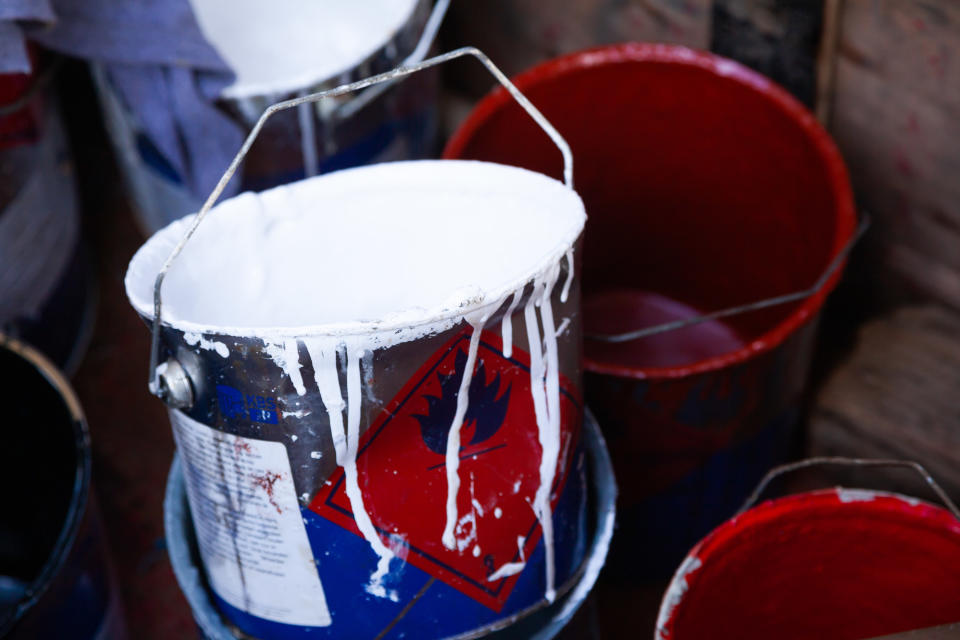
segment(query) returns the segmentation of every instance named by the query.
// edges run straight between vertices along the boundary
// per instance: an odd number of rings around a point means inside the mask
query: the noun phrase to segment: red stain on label
[[[440,542],[446,518],[445,505],[447,486],[444,454],[472,329],[466,329],[437,351],[396,395],[361,438],[357,461],[360,487],[372,521],[386,544],[406,547],[408,562],[495,611],[501,610],[520,574],[489,582],[488,577],[505,564],[530,558],[540,539],[541,530],[531,505],[538,485],[541,450],[530,387],[529,355],[514,347],[512,359],[503,356],[499,335],[483,332],[461,434],[456,549],[448,549]],[[554,507],[566,481],[580,418],[580,400],[571,382],[561,376],[561,453],[551,499]],[[309,509],[359,535],[344,488],[342,469],[338,469],[315,497]]]
[[[267,471],[262,474],[252,477],[252,483],[256,486],[264,490],[270,503],[276,510],[279,515],[283,513],[281,508],[277,503],[275,499],[274,487],[277,481],[283,478],[283,474],[274,472]],[[250,449],[248,443],[245,448],[248,452]]]

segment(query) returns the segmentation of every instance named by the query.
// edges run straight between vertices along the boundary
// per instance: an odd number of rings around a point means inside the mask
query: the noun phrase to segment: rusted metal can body
[[[303,113],[293,110],[278,114],[267,123],[243,166],[239,191],[258,191],[320,173],[378,162],[431,157],[435,151],[437,120],[436,104],[438,88],[436,74],[426,73],[394,86],[358,109],[340,110],[352,98],[339,101],[334,105],[306,105]],[[103,70],[94,66],[94,77],[110,136],[116,150],[121,171],[135,205],[139,226],[148,235],[184,216],[199,210],[203,198],[189,190],[185,180],[150,140],[134,113],[127,107]],[[431,1],[420,0],[409,19],[374,53],[348,71],[317,85],[302,87],[300,91],[244,98],[224,97],[216,105],[248,133],[269,104],[394,69],[416,47],[430,12]],[[315,157],[316,166],[310,168],[304,154],[307,148]],[[304,117],[310,122],[305,128]]]
[[[0,636],[14,638],[51,640],[62,637],[119,640],[126,637],[118,591],[110,568],[104,536],[90,490],[90,446],[86,425],[75,396],[57,370],[36,351],[20,342],[0,335],[0,369],[20,404],[10,411],[4,425],[4,446],[0,456],[0,474],[5,486],[19,488],[4,497],[3,542],[0,546]],[[43,465],[36,464],[36,454],[42,455]]]
[[[632,580],[665,578],[694,541],[731,515],[763,472],[796,452],[803,397],[820,308],[840,277],[840,269],[831,272],[820,288],[798,301],[624,342],[604,343],[589,336],[619,334],[809,288],[845,249],[856,227],[852,193],[843,162],[829,136],[802,105],[769,80],[727,59],[682,47],[633,43],[588,50],[549,61],[515,78],[516,84],[569,141],[580,170],[576,181],[590,217],[584,238],[584,288],[586,396],[609,440],[621,487],[620,536],[615,540],[610,570]],[[447,145],[444,157],[501,162],[555,174],[553,150],[525,132],[522,115],[499,90],[481,101]]]
[[[164,384],[170,384],[173,363],[183,371],[190,397],[189,407],[170,411],[200,551],[215,603],[229,625],[253,637],[399,637],[429,633],[436,637],[483,634],[533,613],[573,589],[584,569],[589,542],[585,453],[581,437],[583,411],[577,250],[583,222],[581,217],[547,256],[535,255],[532,262],[554,274],[546,281],[524,271],[502,297],[491,292],[468,308],[458,305],[413,327],[415,334],[395,340],[409,325],[367,324],[364,333],[311,333],[292,328],[256,337],[214,330],[193,333],[183,325],[160,323],[159,342]],[[154,312],[150,295],[159,264],[191,220],[185,219],[159,233],[135,255],[127,275],[127,290],[135,309],[150,323]],[[544,435],[536,397],[556,380],[549,410],[557,422],[557,459],[552,481],[543,482]],[[447,448],[456,414],[462,417],[458,449]],[[552,532],[541,523],[537,503],[547,501]],[[392,169],[383,165],[346,172],[359,176]],[[450,454],[460,489],[450,493]],[[351,435],[357,439],[351,456],[341,448]],[[543,375],[544,348],[556,358]],[[577,201],[564,186],[535,176]],[[428,181],[447,163],[435,162]],[[350,426],[343,435],[343,408]],[[357,340],[371,346],[354,351]],[[337,177],[319,176],[314,185]],[[407,191],[425,188],[407,183]]]
[[[93,279],[82,242],[72,163],[55,96],[48,86],[57,66],[38,60],[35,73],[0,75],[0,330],[36,346],[69,374],[77,368],[91,336],[94,311]]]
[[[721,525],[695,546],[678,569],[662,601],[655,639],[683,640],[704,637],[744,640],[778,637],[787,640],[822,637],[850,640],[874,637],[955,622],[960,618],[960,522],[948,510],[907,496],[871,490],[840,488],[799,494],[762,503]]]

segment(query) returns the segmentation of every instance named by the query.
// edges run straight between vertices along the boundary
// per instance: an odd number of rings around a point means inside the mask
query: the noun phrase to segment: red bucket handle
[[[870,216],[864,212],[857,227],[852,235],[822,273],[815,283],[806,289],[763,299],[680,320],[673,321],[616,334],[585,333],[584,338],[596,341],[610,343],[624,343],[657,334],[676,330],[708,321],[789,303],[807,298],[819,292],[827,283],[871,225]]]
[[[771,482],[780,476],[798,470],[816,466],[845,466],[868,467],[906,468],[916,471],[921,477],[932,489],[955,518],[960,522],[960,510],[947,494],[922,465],[914,461],[891,459],[868,459],[841,457],[815,457],[776,466],[768,472],[736,513],[734,517],[741,515],[755,504]]]

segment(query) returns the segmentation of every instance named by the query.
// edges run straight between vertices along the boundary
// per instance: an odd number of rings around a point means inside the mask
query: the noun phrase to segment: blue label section
[[[221,414],[227,419],[247,419],[253,422],[272,424],[278,424],[277,402],[275,398],[243,393],[232,387],[224,385],[217,385],[218,404]]]

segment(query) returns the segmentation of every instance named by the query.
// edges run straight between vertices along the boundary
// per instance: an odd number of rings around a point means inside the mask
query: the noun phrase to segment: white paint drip
[[[296,339],[291,338],[277,342],[264,341],[264,351],[284,372],[290,379],[298,395],[303,396],[306,392],[301,373],[301,367]]]
[[[306,416],[311,414],[310,410],[304,409],[300,409],[295,411],[289,411],[281,410],[281,416],[284,418],[289,418],[291,417],[301,419]]]
[[[475,494],[475,480],[474,475],[471,471],[470,478],[470,482],[471,504],[473,508],[481,518],[484,516],[484,511],[480,502],[476,499]]]
[[[555,572],[552,512],[550,496],[560,451],[559,376],[559,367],[556,334],[550,297],[559,275],[559,263],[554,263],[542,278],[535,281],[533,293],[527,303],[524,310],[530,349],[530,360],[531,391],[538,429],[538,436],[542,451],[540,467],[540,482],[534,498],[533,507],[542,529],[545,547],[546,599],[551,603],[555,598]],[[546,353],[542,350],[535,305],[538,301]]]
[[[547,600],[555,599],[553,537],[550,492],[557,470],[560,443],[559,360],[551,296],[559,277],[563,257],[573,266],[572,245],[581,232],[585,216],[579,196],[556,181],[524,170],[485,163],[448,161],[393,163],[337,172],[257,194],[244,194],[217,206],[170,271],[164,286],[164,321],[184,331],[262,338],[265,353],[283,370],[300,396],[306,394],[297,344],[304,343],[328,417],[338,465],[344,468],[347,493],[358,527],[380,560],[367,588],[378,596],[391,597],[382,584],[394,554],[379,537],[365,508],[358,483],[356,462],[363,384],[372,373],[369,358],[360,369],[361,359],[385,348],[449,330],[465,319],[473,326],[466,369],[460,387],[445,454],[447,483],[446,520],[441,542],[450,550],[459,546],[457,541],[460,437],[483,324],[512,297],[502,324],[505,354],[512,355],[512,313],[520,306],[526,286],[534,285],[523,310],[531,353],[531,388],[541,449],[540,484],[531,506],[541,524],[546,548]],[[135,255],[126,276],[127,295],[140,314],[151,318],[155,274],[193,220],[188,216],[154,235]],[[347,367],[347,403],[341,390],[337,352]],[[317,272],[350,276],[305,278],[298,274]],[[426,261],[421,248],[425,241],[436,249]],[[572,272],[570,268],[561,298],[568,295]],[[500,232],[507,224],[517,232],[506,237]],[[356,260],[356,246],[364,246],[363,260]],[[253,289],[261,304],[247,303]],[[521,491],[522,477],[513,486],[514,495]],[[460,539],[469,537],[463,520]],[[316,238],[326,239],[318,252]],[[238,292],[237,283],[252,283]]]
[[[503,353],[506,358],[512,357],[513,330],[512,325],[512,316],[523,295],[523,286],[511,294],[511,301],[501,321],[501,329],[503,348]]]
[[[313,363],[317,385],[328,414],[337,463],[344,469],[346,491],[357,526],[379,558],[376,571],[372,575],[366,588],[367,592],[375,596],[392,598],[396,594],[388,593],[382,583],[389,570],[389,562],[395,555],[382,541],[376,531],[367,512],[359,486],[356,460],[359,438],[361,398],[359,362],[364,350],[349,344],[341,351],[347,365],[347,429],[345,434],[343,419],[344,402],[341,392],[337,362],[338,344],[331,340],[313,340],[306,342],[307,350]]]
[[[184,341],[191,346],[197,346],[202,349],[215,351],[219,355],[224,358],[228,358],[229,354],[229,350],[225,342],[209,340],[198,333],[188,332],[184,334]]]
[[[322,457],[322,452],[320,451],[311,451],[310,453],[310,457],[315,460],[323,458]]]
[[[497,506],[494,510],[494,515],[496,519],[500,519],[501,518],[503,513],[501,508]]]
[[[482,552],[480,547],[478,546],[480,545],[475,545],[473,549],[472,554],[475,558],[480,556]]]
[[[872,501],[877,497],[877,493],[873,491],[862,489],[836,487],[836,492],[838,499],[843,503],[859,502],[868,501]]]
[[[492,582],[520,573],[525,567],[526,561],[523,547],[526,539],[522,536],[517,536],[517,543],[520,561],[516,562],[507,562],[487,577],[487,581]]]
[[[687,556],[676,572],[663,598],[656,625],[656,640],[669,640],[669,634],[666,627],[675,609],[682,600],[689,587],[687,580],[687,576],[701,567],[702,563],[697,556]]]
[[[560,299],[561,303],[566,303],[568,299],[570,289],[573,281],[574,273],[573,248],[571,247],[566,253],[565,255],[567,267],[567,273]]]
[[[452,551],[457,545],[454,532],[454,528],[457,522],[457,496],[460,484],[459,471],[460,432],[463,420],[468,407],[469,389],[472,378],[485,317],[476,322],[470,321],[473,329],[470,340],[467,359],[457,396],[456,411],[448,434],[445,463],[446,467],[447,490],[446,509],[446,523],[441,539],[444,546]]]

